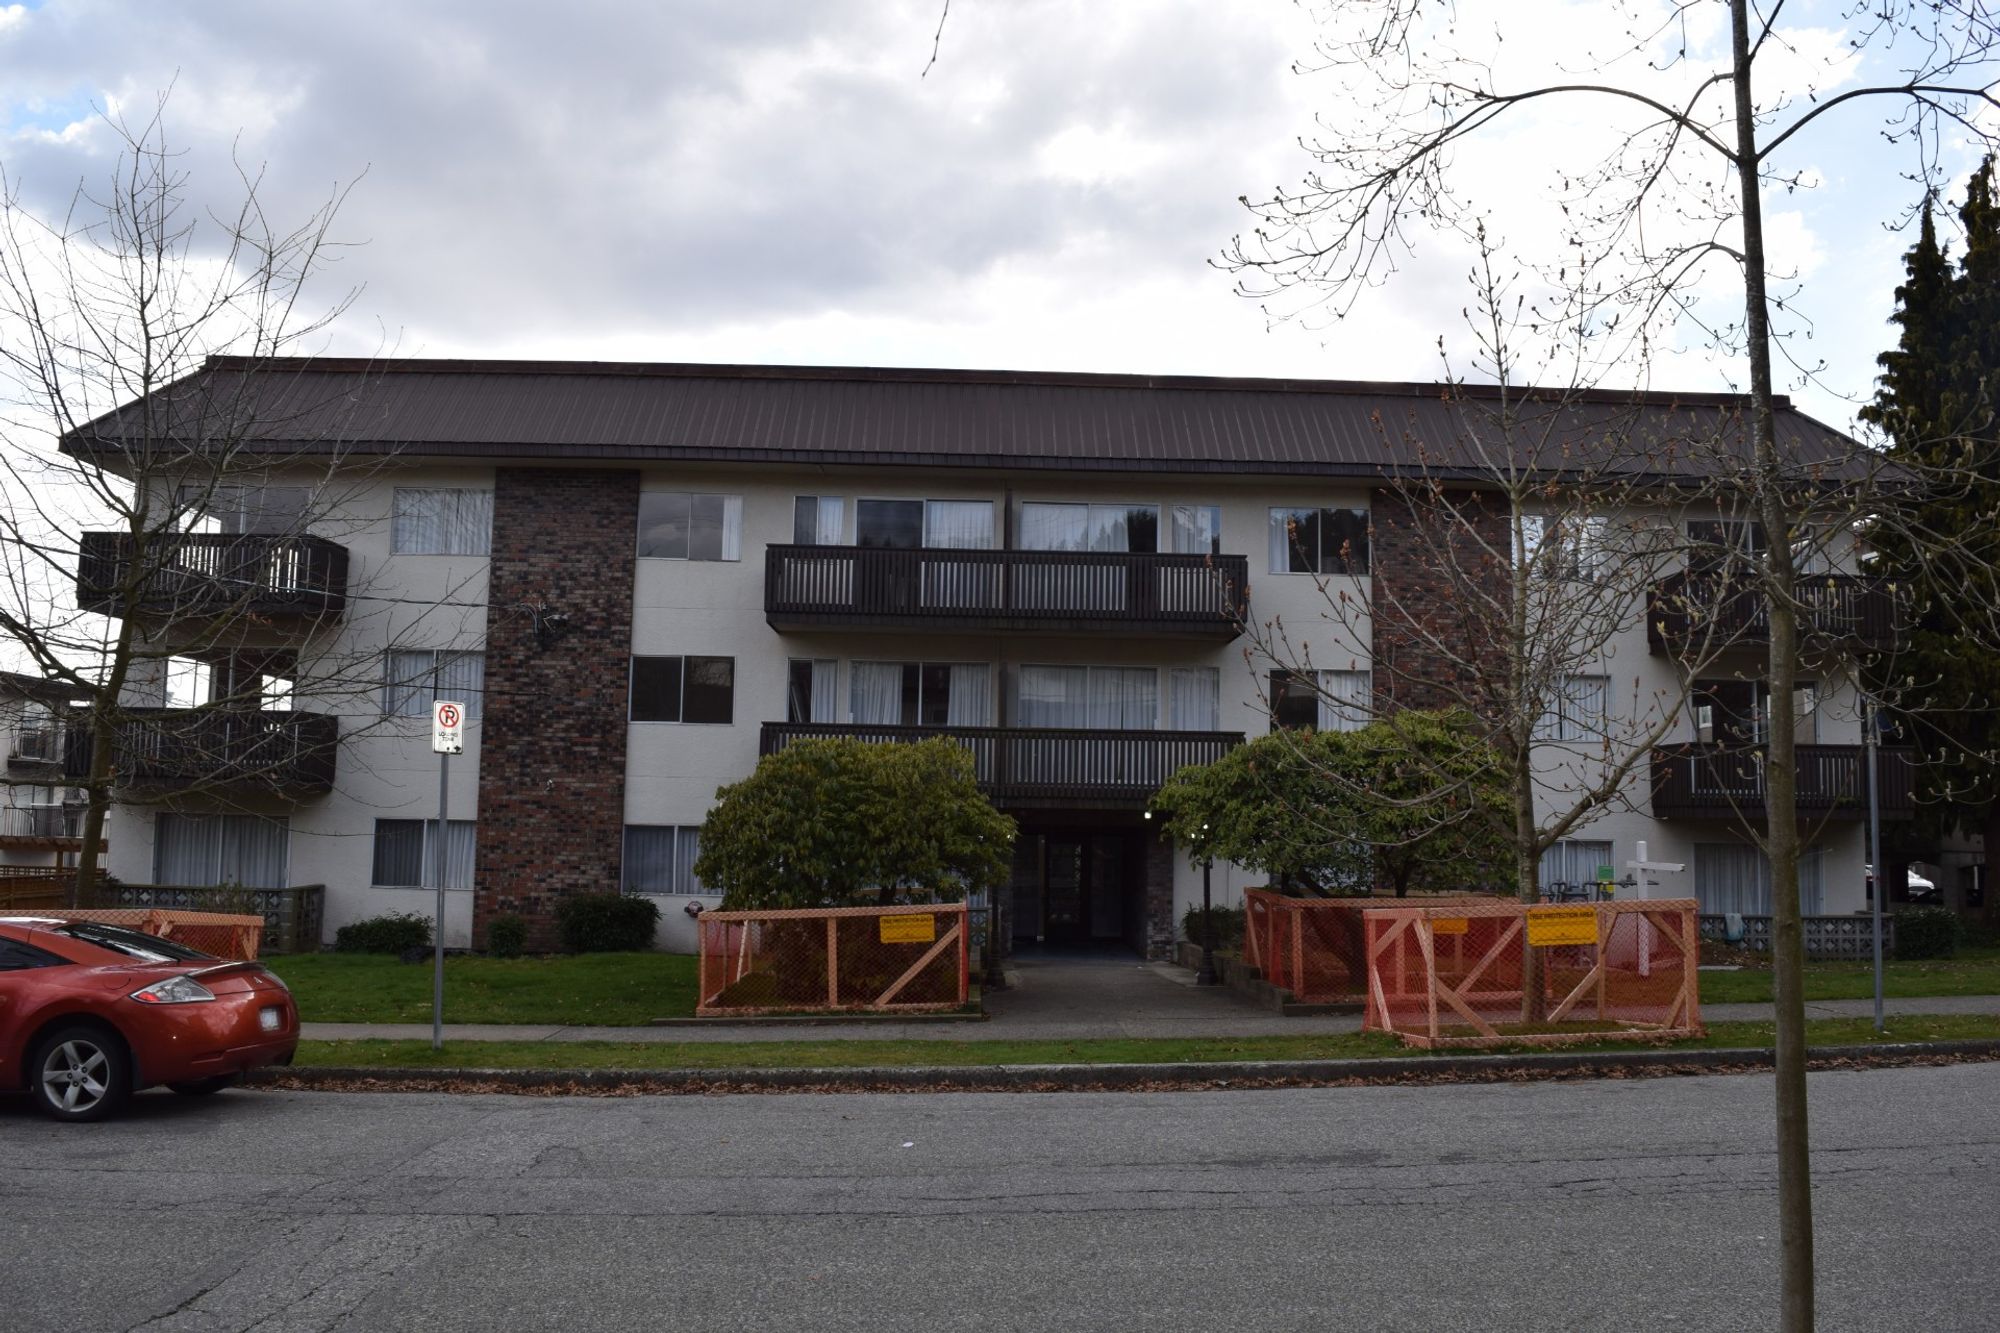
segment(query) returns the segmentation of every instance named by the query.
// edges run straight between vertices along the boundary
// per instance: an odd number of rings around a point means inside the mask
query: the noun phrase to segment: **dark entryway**
[[[1039,947],[1062,950],[1110,949],[1143,953],[1145,946],[1145,881],[1146,859],[1136,831],[1095,829],[1033,829],[1024,826],[1016,841],[1012,889],[1011,933],[1017,949]]]

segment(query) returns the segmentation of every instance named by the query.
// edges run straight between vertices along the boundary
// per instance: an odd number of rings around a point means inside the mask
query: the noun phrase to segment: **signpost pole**
[[[1878,722],[1874,700],[1864,694],[1864,730],[1870,852],[1872,871],[1870,892],[1873,978],[1873,1012],[1875,1032],[1884,1033],[1883,915],[1882,908],[1886,882],[1881,858],[1878,777]]]
[[[465,709],[463,702],[438,700],[433,705],[433,750],[440,756],[438,813],[433,836],[433,872],[435,876],[433,1011],[433,1051],[441,1051],[444,978],[444,942],[446,905],[449,757],[462,752]]]

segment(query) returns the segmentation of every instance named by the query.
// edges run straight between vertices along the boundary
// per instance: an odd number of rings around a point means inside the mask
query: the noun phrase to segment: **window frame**
[[[743,495],[731,493],[641,489],[635,515],[635,559],[673,561],[688,563],[740,563],[742,558],[743,514]],[[683,527],[685,551],[680,555],[653,553],[646,549],[647,514],[646,507],[649,500],[665,500],[674,498],[686,499],[687,507]],[[696,501],[717,500],[721,508],[717,540],[717,554],[713,556],[695,554]]]
[[[631,653],[628,660],[628,724],[707,726],[734,726],[734,698],[736,687],[736,659],[732,656],[708,654],[659,654]],[[670,661],[679,663],[675,717],[637,717],[639,665],[641,661]],[[689,680],[693,673],[690,663],[728,663],[729,674],[727,716],[720,718],[688,718]]]
[[[1369,577],[1372,573],[1372,510],[1369,506],[1337,505],[1271,505],[1267,507],[1267,547],[1271,547],[1276,534],[1279,514],[1285,516],[1284,526],[1286,559],[1283,568],[1276,568],[1274,560],[1267,559],[1270,574],[1303,575],[1314,577]],[[1359,516],[1358,545],[1350,532],[1346,540],[1357,555],[1345,557],[1328,553],[1327,543],[1332,525],[1331,516],[1342,515]],[[1312,516],[1314,549],[1307,569],[1292,568],[1293,563],[1305,556],[1303,545],[1295,540],[1294,520],[1301,521],[1308,513]]]
[[[452,556],[490,558],[492,545],[494,490],[488,487],[470,486],[396,486],[392,488],[390,519],[391,556]],[[479,550],[458,550],[442,549],[433,551],[404,549],[400,542],[402,515],[402,496],[406,493],[436,493],[457,496],[480,495],[485,497],[485,525],[483,531],[483,541]]]
[[[716,891],[708,888],[694,875],[693,864],[699,859],[700,825],[626,823],[621,830],[620,896],[693,898],[717,896]],[[650,832],[671,831],[674,843],[671,883],[667,888],[636,887],[632,881],[631,838],[636,829]]]
[[[484,667],[486,654],[483,648],[459,649],[444,648],[436,649],[390,648],[383,651],[381,716],[388,718],[423,719],[430,717],[430,706],[440,699],[453,699],[466,705],[466,722],[477,722],[483,720],[483,700],[486,692]],[[446,657],[461,659],[477,657],[480,662],[480,686],[475,690],[459,690],[452,694],[440,693],[440,682]],[[415,657],[426,654],[432,659],[429,668],[409,680],[399,680],[392,674],[391,663],[396,656]],[[414,712],[391,707],[392,691],[413,689],[415,701],[422,705]],[[428,697],[423,692],[423,684],[428,681]]]

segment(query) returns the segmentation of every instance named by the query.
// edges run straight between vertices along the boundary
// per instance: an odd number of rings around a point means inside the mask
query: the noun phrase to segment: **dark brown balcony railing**
[[[330,791],[334,778],[339,731],[337,717],[317,713],[220,709],[125,709],[118,718],[112,764],[117,783],[130,786],[183,787],[199,784],[253,785],[296,794]],[[88,729],[80,726],[66,734],[65,773],[72,782],[89,776],[93,740]]]
[[[78,606],[104,614],[213,615],[240,612],[265,616],[324,618],[341,614],[345,609],[348,553],[337,543],[313,536],[192,533],[150,535],[133,592],[124,591],[133,572],[134,538],[128,533],[91,532],[81,535],[78,575]]]
[[[79,837],[83,811],[80,806],[47,804],[0,807],[0,838],[43,842],[73,840]]]
[[[906,742],[947,735],[971,751],[978,783],[997,803],[1017,805],[1075,805],[1108,808],[1143,808],[1169,776],[1186,765],[1210,763],[1244,741],[1241,733],[1182,731],[1124,731],[1087,729],[875,726],[814,723],[765,723],[760,738],[760,754],[773,754],[799,739],[845,736],[872,742]]]
[[[1762,818],[1766,809],[1764,752],[1758,748],[1712,744],[1680,744],[1656,747],[1652,753],[1652,811],[1658,818]],[[1850,820],[1866,818],[1868,799],[1864,747],[1857,745],[1798,745],[1797,754],[1796,807],[1801,814]],[[1878,752],[1878,797],[1883,818],[1910,819],[1914,814],[1913,751],[1887,747]]]
[[[1680,652],[1692,646],[1760,645],[1769,642],[1768,606],[1758,589],[1732,586],[1718,579],[1682,574],[1662,581],[1649,590],[1647,625],[1650,646],[1655,653]],[[1853,576],[1816,574],[1799,576],[1796,584],[1802,639],[1810,649],[1867,653],[1892,647],[1898,639],[1901,601],[1885,580]]]
[[[768,623],[780,630],[833,626],[1001,629],[1077,632],[1127,631],[1151,634],[1233,639],[1247,611],[1248,563],[1246,556],[1151,553],[873,548],[773,544],[767,548],[765,606]]]

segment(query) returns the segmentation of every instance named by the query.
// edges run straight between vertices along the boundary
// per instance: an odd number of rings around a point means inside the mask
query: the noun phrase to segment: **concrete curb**
[[[1340,1060],[1138,1064],[702,1070],[544,1070],[449,1068],[272,1067],[253,1072],[245,1081],[254,1086],[438,1090],[477,1084],[476,1091],[769,1092],[802,1091],[1096,1091],[1154,1087],[1199,1088],[1514,1081],[1651,1074],[1684,1075],[1769,1069],[1776,1061],[1771,1049],[1654,1050],[1500,1055],[1458,1055]],[[1816,1047],[1808,1049],[1810,1067],[1890,1066],[1927,1061],[2000,1060],[2000,1039],[1979,1040]]]

